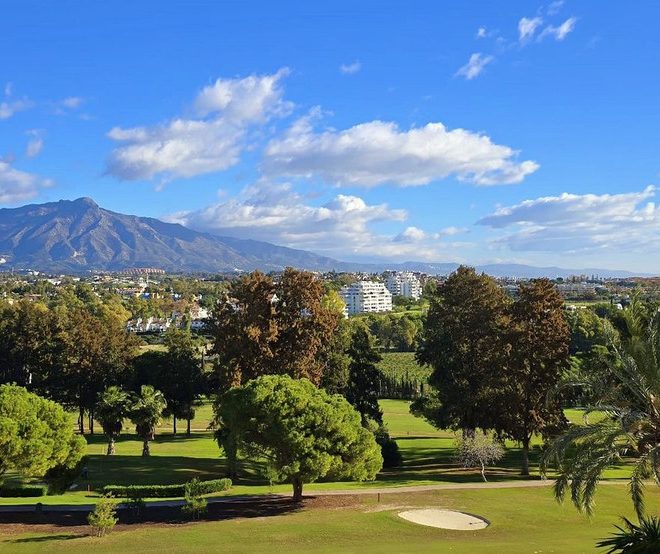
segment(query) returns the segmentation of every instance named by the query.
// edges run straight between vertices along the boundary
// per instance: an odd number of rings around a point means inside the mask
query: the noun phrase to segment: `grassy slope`
[[[57,534],[40,534],[0,537],[0,551],[13,553],[58,552],[65,549],[72,554],[93,551],[100,554],[106,552],[254,552],[354,552],[369,553],[391,552],[520,553],[543,552],[568,553],[595,552],[594,542],[610,533],[620,514],[630,514],[630,504],[623,486],[613,486],[600,489],[596,515],[591,520],[579,514],[570,505],[558,506],[547,489],[512,489],[448,491],[399,495],[383,495],[379,512],[373,498],[364,499],[364,505],[342,509],[309,509],[285,515],[171,526],[156,526],[117,531],[101,540],[68,533],[66,529]],[[439,530],[406,522],[398,517],[399,506],[432,506],[452,508],[478,514],[491,521],[491,526],[484,530],[472,532]],[[649,505],[660,506],[660,493],[657,489],[649,491]]]

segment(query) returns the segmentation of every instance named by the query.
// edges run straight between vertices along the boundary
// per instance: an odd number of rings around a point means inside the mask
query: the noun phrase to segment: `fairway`
[[[572,506],[555,504],[549,488],[435,491],[427,493],[382,494],[379,503],[374,495],[358,499],[350,505],[330,508],[308,507],[282,515],[174,525],[141,525],[133,527],[121,525],[110,535],[102,539],[84,536],[85,528],[75,527],[23,534],[4,535],[0,539],[0,551],[16,553],[47,552],[150,552],[310,552],[382,552],[405,553],[421,552],[492,553],[570,553],[595,552],[595,541],[611,532],[620,515],[632,513],[624,485],[602,486],[598,496],[596,516],[591,518],[578,514]],[[491,525],[479,531],[451,531],[431,528],[404,521],[397,515],[400,510],[415,507],[447,508],[477,514],[489,520]],[[659,490],[651,488],[648,493],[649,507],[660,503]]]

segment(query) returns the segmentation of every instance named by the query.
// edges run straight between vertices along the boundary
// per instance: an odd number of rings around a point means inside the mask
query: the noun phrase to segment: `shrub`
[[[600,548],[608,548],[607,554],[623,553],[650,554],[660,552],[660,518],[653,516],[648,518],[642,517],[638,526],[626,518],[622,518],[624,523],[623,527],[619,526],[615,526],[618,532],[613,534],[610,538],[602,540],[596,546]]]
[[[93,512],[90,512],[87,519],[89,524],[94,530],[97,537],[102,537],[114,527],[118,520],[116,516],[117,501],[111,497],[105,496],[98,501]]]
[[[381,449],[381,454],[383,458],[383,468],[393,468],[400,467],[403,461],[402,456],[396,441],[390,437],[389,433],[385,425],[381,424],[374,430],[373,430],[376,441]],[[369,427],[372,428],[373,424]]]
[[[80,476],[82,469],[87,463],[87,458],[85,455],[77,464],[72,467],[68,467],[65,465],[59,465],[51,469],[45,474],[44,479],[48,484],[48,494],[50,495],[63,494],[76,480]]]
[[[115,497],[142,498],[168,498],[181,497],[185,496],[186,490],[186,484],[173,484],[171,485],[106,485],[103,489],[103,493]],[[199,481],[200,494],[209,494],[229,490],[232,484],[230,479],[225,478],[205,481]]]
[[[48,486],[44,485],[32,485],[17,484],[13,485],[4,485],[0,486],[0,497],[39,497],[46,496],[48,492]]]
[[[193,519],[198,519],[207,509],[207,500],[201,496],[204,495],[202,483],[196,478],[195,478],[185,485],[185,498],[186,504],[182,508],[182,512]]]

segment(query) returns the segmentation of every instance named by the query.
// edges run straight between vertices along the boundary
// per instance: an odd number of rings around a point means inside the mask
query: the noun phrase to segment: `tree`
[[[227,297],[216,308],[211,324],[214,340],[213,353],[217,355],[216,379],[221,390],[244,383],[258,376],[270,374],[285,374],[297,378],[307,378],[317,385],[321,382],[326,359],[325,352],[329,346],[341,315],[334,306],[323,301],[325,295],[322,281],[311,273],[287,268],[278,283],[257,271],[233,283]]]
[[[547,438],[565,428],[567,424],[558,395],[549,394],[559,385],[563,373],[569,368],[569,329],[563,313],[563,300],[554,286],[548,279],[537,279],[520,286],[518,298],[511,307],[511,316],[508,322],[511,348],[504,371],[500,372],[503,380],[492,390],[493,402],[500,407],[494,426],[499,432],[522,444],[522,475],[529,475],[529,449],[532,436],[537,433]]]
[[[96,537],[103,537],[115,526],[118,520],[116,516],[116,512],[118,501],[114,499],[106,496],[99,499],[95,506],[95,510],[89,513],[87,519],[89,524],[95,531]]]
[[[10,469],[29,476],[43,476],[48,470],[59,466],[69,468],[75,467],[84,454],[86,443],[83,438],[74,434],[67,415],[62,406],[29,392],[25,388],[14,385],[0,385],[0,478]]]
[[[504,450],[501,443],[493,441],[489,436],[482,432],[478,432],[471,436],[462,436],[457,440],[456,449],[456,460],[462,467],[467,468],[479,467],[483,481],[487,482],[485,471],[486,466],[489,466],[502,459],[504,455]]]
[[[607,367],[612,380],[593,393],[593,397],[598,399],[587,412],[594,410],[602,411],[605,417],[598,421],[572,426],[561,436],[551,443],[542,460],[542,472],[546,472],[553,466],[559,474],[553,489],[558,502],[564,499],[567,490],[571,490],[571,500],[578,509],[591,513],[597,485],[605,469],[621,462],[624,456],[633,456],[633,464],[629,488],[634,507],[640,519],[644,514],[644,480],[651,475],[660,484],[660,313],[657,307],[650,311],[636,297],[623,315],[625,326],[624,332],[618,335],[610,328],[610,348],[616,361]]]
[[[154,384],[160,388],[165,396],[167,403],[167,407],[164,415],[171,415],[173,420],[173,434],[177,432],[176,424],[177,418],[187,420],[187,434],[190,435],[190,423],[195,413],[195,404],[205,388],[205,377],[202,368],[198,345],[189,330],[183,330],[172,328],[165,333],[165,344],[168,350],[163,357],[163,363],[158,382]]]
[[[435,392],[414,402],[412,406],[413,413],[424,417],[438,428],[461,429],[469,435],[477,428],[493,428],[497,413],[493,404],[492,391],[494,382],[499,380],[507,350],[505,341],[507,324],[508,297],[491,277],[477,274],[473,268],[461,266],[441,285],[437,287],[431,299],[416,357],[420,364],[431,366],[432,371],[429,381]]]
[[[129,416],[131,407],[131,399],[130,395],[119,387],[115,386],[109,386],[101,396],[95,411],[95,415],[108,439],[107,455],[115,455],[115,442],[122,430],[124,419]]]
[[[135,424],[137,434],[143,441],[143,445],[142,456],[150,456],[150,450],[149,442],[155,438],[155,430],[161,420],[162,414],[167,405],[163,394],[150,385],[143,385],[140,390],[140,394],[136,398],[130,414],[131,421]]]
[[[382,425],[382,412],[378,404],[379,382],[381,373],[376,364],[383,359],[376,349],[373,338],[364,324],[357,323],[354,327],[351,334],[351,341],[348,348],[349,364],[349,378],[346,393],[346,398],[358,411],[362,415],[363,424],[369,418]]]
[[[89,416],[89,430],[93,433],[94,411],[99,395],[106,387],[123,383],[128,380],[128,372],[137,348],[137,338],[129,334],[119,325],[115,319],[105,320],[85,308],[77,308],[62,313],[61,317],[64,328],[59,346],[59,369],[50,373],[46,385],[51,396],[65,405],[78,408],[80,433],[84,432],[84,415],[86,411]]]
[[[359,413],[340,395],[330,395],[322,389],[318,389],[307,379],[296,380],[286,376],[262,376],[225,393],[215,407],[218,440],[234,468],[238,450],[242,450],[254,459],[263,460],[275,470],[279,479],[292,482],[294,501],[301,501],[304,485],[325,476],[363,480],[373,479],[382,466],[382,456],[372,433],[362,426]]]

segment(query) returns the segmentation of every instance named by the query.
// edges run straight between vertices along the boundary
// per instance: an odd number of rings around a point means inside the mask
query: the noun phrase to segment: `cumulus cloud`
[[[199,210],[172,214],[164,219],[196,229],[220,235],[263,240],[295,248],[305,249],[342,259],[353,256],[388,257],[400,257],[413,256],[417,259],[435,259],[442,249],[451,247],[439,242],[442,233],[427,233],[419,229],[415,240],[401,240],[397,237],[374,232],[372,225],[385,222],[396,225],[408,219],[405,210],[391,208],[386,204],[370,204],[358,196],[339,194],[329,201],[319,205],[311,205],[308,200],[293,190],[290,184],[275,184],[264,180],[246,188],[240,196],[227,199]],[[415,228],[408,227],[401,235],[413,237]]]
[[[553,38],[557,41],[562,41],[569,33],[573,31],[577,22],[577,18],[571,17],[558,26],[548,25],[542,32],[539,37],[539,40],[549,36]]]
[[[15,169],[7,161],[0,161],[0,203],[5,204],[23,201],[36,197],[42,188],[52,186],[53,182],[49,179],[45,179],[30,173],[25,172]]]
[[[477,223],[497,229],[513,228],[512,232],[496,240],[516,250],[571,252],[584,252],[611,249],[622,251],[660,249],[660,211],[652,200],[657,188],[650,186],[641,191],[618,194],[589,194],[581,195],[565,193],[558,196],[541,197],[508,207],[501,207]]]
[[[490,55],[484,55],[481,53],[473,53],[470,57],[467,63],[456,71],[456,76],[461,76],[468,80],[472,80],[481,74],[487,65],[494,60],[494,56]]]
[[[455,227],[453,226],[444,228],[437,232],[428,232],[414,226],[410,226],[393,238],[394,242],[407,243],[418,243],[422,241],[433,240],[439,240],[443,238],[467,232],[467,229]]]
[[[339,71],[343,74],[354,74],[360,71],[362,66],[360,61],[356,60],[356,61],[350,64],[341,64],[339,67]]]
[[[83,104],[84,100],[83,98],[75,96],[71,96],[61,100],[58,104],[63,107],[69,109],[75,109],[79,107]]]
[[[536,17],[530,18],[524,17],[519,20],[518,26],[519,38],[520,42],[527,42],[533,38],[537,30],[543,23],[542,17]]]
[[[151,179],[159,176],[165,180],[180,177],[192,177],[201,174],[224,170],[238,163],[241,153],[246,147],[245,141],[248,130],[256,123],[264,123],[273,117],[285,114],[291,109],[291,104],[284,101],[280,81],[289,71],[283,69],[272,75],[254,75],[241,79],[220,79],[200,91],[194,102],[195,118],[176,118],[166,123],[150,127],[112,128],[107,137],[124,144],[113,150],[107,164],[108,173],[125,180]]]
[[[517,151],[507,146],[495,144],[488,136],[458,128],[449,131],[442,123],[432,123],[405,131],[392,122],[375,121],[359,124],[341,131],[330,129],[317,132],[313,126],[313,116],[300,118],[283,136],[270,141],[265,150],[262,168],[267,174],[303,178],[318,178],[337,185],[372,186],[388,183],[404,186],[422,185],[451,176],[479,185],[518,183],[540,167],[535,161],[517,161]]]

